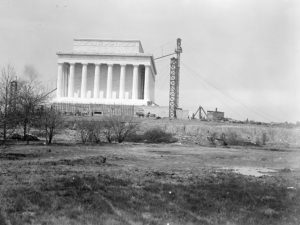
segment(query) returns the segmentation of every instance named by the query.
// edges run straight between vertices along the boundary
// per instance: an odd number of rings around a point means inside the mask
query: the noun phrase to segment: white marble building
[[[156,69],[153,56],[144,52],[140,41],[105,40],[83,39],[75,39],[72,52],[57,52],[58,60],[57,93],[54,103],[59,103],[114,104],[127,105],[148,105],[155,101],[154,96]]]

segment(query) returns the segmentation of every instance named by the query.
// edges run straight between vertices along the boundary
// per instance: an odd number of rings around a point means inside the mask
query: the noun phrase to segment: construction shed
[[[215,110],[216,111],[207,111],[207,120],[210,121],[219,121],[224,120],[224,112],[218,111],[217,107]]]

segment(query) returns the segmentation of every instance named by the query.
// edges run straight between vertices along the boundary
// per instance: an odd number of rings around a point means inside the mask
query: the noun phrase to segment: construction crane
[[[198,112],[199,115],[199,120],[201,120],[207,118],[207,114],[202,106],[199,106],[196,112],[192,114],[192,115],[191,119],[195,119],[197,115]],[[202,114],[203,111],[203,113],[205,116],[205,118]]]
[[[170,80],[169,99],[169,119],[173,119],[177,118],[176,113],[176,111],[179,107],[179,91],[180,71],[180,54],[182,53],[181,40],[179,37],[177,40],[177,45],[175,50],[174,53],[169,54],[156,58],[155,60],[159,59],[176,54],[176,57],[172,57],[170,63]]]

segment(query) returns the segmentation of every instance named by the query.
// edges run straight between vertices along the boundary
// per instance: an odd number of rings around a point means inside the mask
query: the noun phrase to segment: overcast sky
[[[56,51],[70,51],[72,47],[72,39],[77,38],[116,39],[141,39],[145,52],[152,53],[156,57],[173,52],[176,45],[176,38],[181,37],[183,51],[181,63],[180,98],[180,107],[195,111],[200,104],[207,110],[218,109],[225,112],[226,117],[245,120],[246,118],[262,121],[300,121],[300,1],[293,0],[104,0],[0,0],[0,65],[12,63],[21,77],[24,65],[29,64],[34,66],[40,74],[40,79],[48,86],[54,86],[57,74]],[[156,102],[161,105],[168,105],[169,73],[170,58],[157,60]]]

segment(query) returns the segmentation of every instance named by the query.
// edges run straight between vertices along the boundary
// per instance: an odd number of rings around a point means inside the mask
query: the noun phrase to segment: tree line
[[[16,139],[21,139],[28,143],[33,138],[30,134],[33,129],[38,129],[41,134],[45,138],[46,144],[51,144],[54,136],[65,125],[70,125],[61,112],[52,106],[49,94],[37,79],[39,75],[33,66],[26,66],[23,72],[22,78],[16,78],[16,71],[12,65],[7,65],[1,68],[0,81],[0,144],[6,144],[9,139],[17,135]],[[151,129],[141,134],[136,133],[139,129],[139,124],[132,116],[118,115],[108,115],[100,119],[92,120],[80,118],[73,121],[68,121],[75,125],[77,133],[80,138],[81,143],[100,143],[103,139],[109,143],[115,142],[120,143],[126,140],[136,142],[173,142],[174,138],[169,134],[160,129]]]
[[[22,130],[22,139],[28,143],[30,139],[29,131],[34,127],[37,127],[43,130],[46,138],[46,144],[51,144],[55,128],[59,123],[61,118],[60,113],[53,108],[49,103],[49,98],[48,94],[37,79],[38,74],[33,66],[25,66],[23,78],[16,78],[16,71],[12,65],[9,64],[1,68],[0,89],[0,132],[2,144],[5,144],[10,136],[17,130]]]

